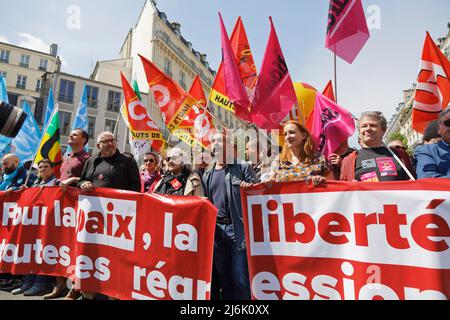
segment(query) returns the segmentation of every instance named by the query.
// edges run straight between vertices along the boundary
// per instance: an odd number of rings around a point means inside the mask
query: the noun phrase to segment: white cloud
[[[21,39],[18,45],[26,48],[46,53],[49,52],[50,45],[46,43],[41,39],[30,34],[22,32],[21,32],[19,33],[18,34],[19,38]]]
[[[0,42],[9,43],[9,41],[6,37],[5,35],[1,35],[0,33]]]

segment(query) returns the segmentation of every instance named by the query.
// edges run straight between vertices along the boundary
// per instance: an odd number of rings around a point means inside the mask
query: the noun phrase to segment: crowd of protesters
[[[39,161],[37,175],[29,174],[15,154],[6,154],[2,160],[2,180],[0,184],[0,191],[18,191],[28,187],[61,186],[65,191],[67,187],[77,187],[85,191],[91,191],[97,188],[109,188],[166,195],[207,197],[218,210],[215,231],[211,294],[212,299],[241,300],[251,299],[240,191],[260,183],[269,186],[274,182],[302,181],[315,187],[323,186],[330,180],[340,180],[354,182],[376,182],[410,180],[428,178],[450,178],[450,107],[440,113],[438,120],[431,122],[425,133],[423,143],[415,148],[411,158],[402,141],[394,140],[387,147],[383,142],[388,122],[380,112],[364,112],[357,121],[359,149],[350,148],[347,140],[332,154],[326,158],[319,153],[308,129],[298,121],[288,121],[283,125],[284,145],[277,156],[266,144],[254,140],[246,141],[245,160],[238,160],[236,139],[231,139],[226,132],[218,132],[212,136],[209,152],[197,152],[194,156],[196,160],[192,166],[191,155],[179,148],[171,148],[163,155],[153,152],[146,153],[140,169],[133,157],[118,151],[116,137],[110,132],[102,132],[97,139],[97,151],[92,157],[84,150],[89,138],[87,133],[79,128],[70,133],[68,144],[72,151],[65,156],[61,169],[61,180],[56,179],[52,171],[52,163],[46,159]],[[70,300],[79,299],[102,299],[107,297],[96,293],[68,290],[66,278],[35,275],[20,276],[0,273],[0,290],[9,290],[13,294],[42,295],[45,300],[63,297]]]

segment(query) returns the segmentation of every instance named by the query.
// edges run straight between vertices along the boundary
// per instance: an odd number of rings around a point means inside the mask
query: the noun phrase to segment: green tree
[[[389,136],[389,142],[391,142],[395,140],[400,140],[407,149],[408,147],[408,141],[406,137],[402,134],[399,132],[395,132]]]

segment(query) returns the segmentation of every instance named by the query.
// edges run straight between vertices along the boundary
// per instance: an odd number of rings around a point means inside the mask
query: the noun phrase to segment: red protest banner
[[[274,184],[271,189],[257,188],[242,193],[242,200],[246,235],[252,297],[259,300],[298,299],[335,299],[358,300],[387,299],[391,300],[448,299],[450,295],[450,216],[450,179],[430,179],[414,182],[362,183],[331,182],[325,187],[317,188],[301,183]]]
[[[96,189],[94,193],[82,193],[76,189],[70,189],[65,192],[56,187],[41,189],[35,188],[11,194],[0,193],[0,204],[3,208],[0,229],[0,273],[26,274],[33,273],[67,277],[73,281],[76,289],[104,294],[118,299],[205,300],[210,299],[210,290],[216,210],[207,200],[196,197],[169,197],[106,189]]]

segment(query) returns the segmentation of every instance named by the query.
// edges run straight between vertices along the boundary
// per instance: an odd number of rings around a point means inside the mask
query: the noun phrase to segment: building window
[[[114,120],[106,119],[105,122],[105,126],[104,131],[108,131],[114,133],[116,124],[116,121]]]
[[[180,84],[186,91],[186,76],[184,72],[180,71]]]
[[[40,92],[42,85],[42,80],[40,79],[38,79],[36,83],[36,87],[35,91],[38,92]]]
[[[69,112],[59,111],[60,123],[60,131],[61,135],[66,135],[67,137],[70,133],[71,117],[71,113]]]
[[[172,62],[167,58],[165,58],[164,68],[164,72],[171,78],[172,78]]]
[[[58,101],[68,103],[73,105],[75,86],[75,82],[70,81],[62,79],[61,78],[60,83],[58,98]]]
[[[39,69],[43,71],[47,71],[48,65],[48,60],[44,59],[42,59],[41,58],[40,63]]]
[[[17,79],[16,88],[23,89],[27,88],[26,87],[27,76],[19,75],[18,75]]]
[[[89,138],[92,139],[95,137],[95,128],[96,118],[94,117],[88,117],[88,130]]]
[[[96,87],[86,86],[87,100],[87,105],[88,107],[96,109],[97,108],[98,100],[98,95],[99,89]]]
[[[0,62],[6,63],[10,63],[9,62],[10,51],[2,50],[0,52]]]
[[[21,55],[20,63],[19,64],[20,66],[28,68],[29,67],[30,57],[29,55]]]
[[[121,93],[119,92],[112,91],[110,90],[108,94],[107,110],[110,111],[119,112],[120,110]]]

